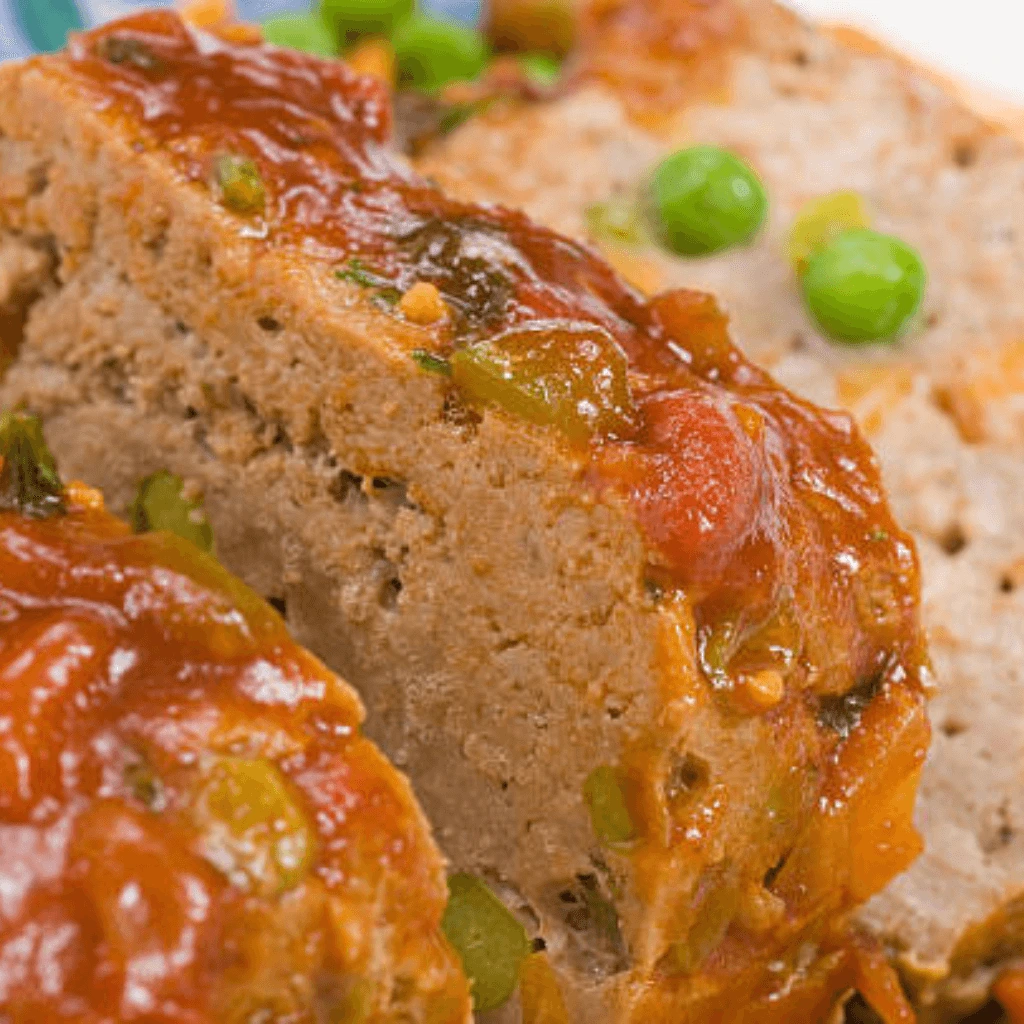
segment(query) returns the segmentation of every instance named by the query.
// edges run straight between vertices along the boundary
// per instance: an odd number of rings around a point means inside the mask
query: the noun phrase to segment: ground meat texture
[[[195,37],[167,12],[133,19],[75,41],[69,53],[6,70],[0,121],[16,159],[0,167],[15,183],[25,167],[50,160],[48,188],[2,210],[4,228],[39,235],[60,254],[59,287],[36,302],[0,397],[41,411],[64,465],[100,479],[119,508],[142,476],[164,466],[205,492],[221,558],[284,609],[296,634],[355,683],[369,707],[368,731],[411,777],[454,868],[488,878],[546,948],[574,1021],[701,1021],[825,1009],[861,976],[855,944],[835,922],[917,853],[909,812],[927,739],[914,549],[891,520],[869,451],[850,421],[797,401],[739,355],[712,300],[687,291],[648,304],[591,252],[508,211],[459,203],[414,176],[385,146],[389,114],[384,94],[337,63]],[[730,473],[734,515],[672,467],[672,436],[689,425],[701,471]],[[879,677],[875,696],[846,733],[822,721],[819,704],[864,682]],[[426,326],[405,320],[395,299],[423,279],[436,287],[452,315]],[[151,68],[109,63],[95,47],[106,38],[137,38],[157,59]],[[263,212],[251,174],[215,175],[223,151],[257,167]],[[881,577],[892,589],[885,617],[863,595]],[[552,338],[580,355],[558,368]],[[680,518],[663,538],[651,525]]]
[[[161,1024],[247,1024],[255,1020],[351,1020],[467,1022],[469,1006],[466,982],[439,930],[445,895],[441,861],[406,782],[360,733],[362,710],[352,690],[292,641],[278,614],[207,555],[171,534],[134,535],[104,509],[99,494],[76,485],[66,494],[65,507],[42,519],[16,511],[0,511],[0,882],[6,895],[0,913],[0,1004],[10,1024],[45,1021],[150,1021]]]
[[[999,971],[1024,953],[1019,911],[1024,891],[1024,796],[1017,769],[1024,755],[1024,653],[1017,624],[1024,613],[1024,515],[1019,497],[1024,481],[1024,317],[1021,278],[1024,208],[1016,201],[1024,171],[1019,120],[1004,131],[963,104],[964,92],[861,36],[810,25],[773,0],[635,0],[590,4],[573,65],[578,77],[560,99],[480,114],[426,153],[419,168],[461,199],[517,205],[550,228],[599,245],[630,274],[657,289],[681,285],[713,291],[730,312],[734,340],[785,385],[827,407],[850,409],[876,449],[897,519],[912,532],[922,557],[925,615],[938,688],[930,706],[936,737],[922,780],[918,815],[927,848],[913,866],[870,903],[860,918],[894,952],[923,1022],[958,1020],[983,1008]],[[930,278],[920,318],[896,345],[840,346],[821,336],[808,316],[786,251],[794,222],[813,199],[855,189],[876,228],[913,244],[923,257]],[[588,208],[629,208],[662,158],[691,145],[713,145],[738,153],[758,171],[771,199],[771,215],[753,243],[708,260],[678,259],[651,240],[624,245],[588,228]],[[862,713],[856,704],[872,690],[867,676],[851,701],[822,701],[823,718],[844,729]],[[881,577],[871,591],[885,593]]]

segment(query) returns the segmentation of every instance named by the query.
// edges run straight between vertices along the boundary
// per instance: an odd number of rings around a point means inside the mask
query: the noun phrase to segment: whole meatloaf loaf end
[[[854,988],[891,1023],[910,1013],[876,952],[845,925],[847,914],[914,859],[921,847],[910,817],[928,737],[916,553],[890,516],[872,455],[849,419],[800,402],[740,356],[711,297],[683,290],[644,301],[591,252],[507,210],[454,201],[389,151],[390,105],[381,87],[336,63],[196,32],[167,12],[139,16],[73,39],[67,52],[0,69],[0,220],[10,245],[47,253],[50,273],[22,288],[24,331],[0,397],[45,415],[51,441],[69,471],[99,482],[119,508],[144,474],[164,465],[204,491],[224,562],[284,610],[295,634],[356,685],[369,709],[368,732],[411,778],[452,866],[487,879],[550,955],[572,1022],[815,1021]]]
[[[148,1022],[156,1024],[251,1024],[255,1021],[468,1024],[469,988],[440,930],[446,891],[442,862],[408,783],[358,731],[364,714],[354,691],[294,643],[274,610],[202,550],[169,532],[137,535],[105,509],[100,493],[78,484],[62,487],[35,420],[10,413],[0,416],[0,1015],[5,1024]]]

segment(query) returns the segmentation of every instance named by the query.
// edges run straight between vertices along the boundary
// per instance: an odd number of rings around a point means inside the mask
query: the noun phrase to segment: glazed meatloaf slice
[[[141,16],[75,39],[68,52],[0,70],[0,216],[11,239],[54,255],[53,275],[27,310],[24,337],[1,394],[45,414],[53,443],[69,471],[100,481],[120,508],[142,475],[165,465],[204,491],[224,562],[284,609],[296,635],[354,682],[369,708],[368,732],[411,777],[452,865],[491,882],[549,954],[572,1022],[813,1021],[855,987],[891,1022],[909,1012],[871,948],[845,926],[847,913],[913,860],[920,845],[909,818],[927,741],[915,551],[889,513],[870,452],[849,420],[800,402],[739,355],[711,298],[685,290],[645,301],[590,252],[506,210],[455,202],[388,152],[389,102],[378,84],[298,53],[225,43],[164,13]]]
[[[284,622],[267,604],[199,548],[171,533],[136,534],[105,510],[100,493],[77,484],[62,488],[36,421],[23,415],[0,415],[0,881],[0,1016],[7,1023],[145,1021],[155,1024],[250,1024],[254,1021],[363,1021],[465,1024],[471,1017],[468,985],[440,929],[447,891],[442,861],[407,782],[360,733],[363,710],[354,691],[290,639]]]
[[[987,1000],[992,980],[1024,951],[1019,912],[1024,894],[1024,823],[1021,616],[1024,612],[1024,525],[1019,494],[1024,483],[1024,312],[1020,287],[1024,270],[1024,153],[1019,142],[965,110],[945,88],[883,51],[843,45],[772,3],[750,2],[611,4],[585,30],[573,87],[548,103],[496,105],[425,155],[422,168],[460,195],[521,205],[536,218],[579,239],[590,237],[639,282],[711,289],[723,299],[740,345],[796,391],[828,407],[850,408],[877,448],[898,519],[912,530],[922,554],[925,614],[940,688],[931,708],[937,736],[923,778],[919,818],[927,849],[915,865],[869,905],[864,919],[897,953],[926,1019],[958,1019]],[[922,252],[930,280],[919,321],[899,343],[864,347],[839,346],[818,334],[803,307],[786,249],[789,230],[804,203],[843,188],[862,194],[878,229],[904,238]],[[659,160],[674,149],[699,142],[719,145],[747,157],[766,184],[772,208],[764,231],[751,246],[706,259],[677,260],[651,242],[631,245],[591,234],[594,209],[634,204]]]

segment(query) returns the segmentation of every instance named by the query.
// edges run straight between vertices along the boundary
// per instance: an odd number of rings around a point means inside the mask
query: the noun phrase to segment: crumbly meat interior
[[[867,767],[837,755],[837,733],[797,697],[771,716],[724,710],[696,669],[692,617],[685,598],[661,601],[647,584],[648,555],[636,524],[616,503],[599,501],[581,484],[584,462],[546,432],[493,413],[472,413],[408,356],[427,335],[377,307],[355,286],[295,252],[262,253],[203,187],[181,181],[168,164],[134,148],[132,133],[98,115],[60,76],[38,65],[5,69],[0,87],[0,191],[7,252],[40,252],[45,263],[10,293],[32,295],[19,352],[0,389],[0,404],[24,402],[41,414],[64,469],[102,484],[114,508],[126,506],[140,477],[164,465],[203,488],[223,560],[284,611],[295,635],[356,684],[368,708],[368,733],[411,778],[452,865],[488,877],[551,953],[573,1014],[587,1022],[713,1019],[717,1006],[759,987],[765,958],[779,955],[816,1013],[838,988],[853,986],[867,955],[844,947],[808,963],[807,951],[837,940],[824,924],[834,912],[868,895],[888,869],[856,817],[903,821],[912,800],[926,734],[914,687],[888,687],[859,726],[856,701],[841,726]],[[618,763],[625,750],[639,751],[634,768],[649,791],[672,803],[688,839],[671,854],[641,863],[596,841],[582,795],[585,778],[597,765]],[[738,920],[737,975],[726,959],[707,972],[665,972],[681,941],[705,955]],[[829,770],[843,795],[826,821],[814,824],[814,793]],[[915,837],[902,832],[887,856],[905,862],[916,853]],[[789,922],[785,900],[767,887],[814,898]]]
[[[921,551],[926,619],[939,689],[930,707],[937,734],[923,778],[918,819],[927,848],[915,865],[872,901],[861,917],[898,955],[926,1020],[958,1019],[986,1001],[992,980],[1024,953],[1020,908],[1024,892],[1024,809],[1019,773],[1024,747],[1021,616],[1024,611],[1024,517],[1019,496],[1024,482],[1024,314],[1020,285],[1024,271],[1024,215],[1017,197],[1024,181],[1024,154],[1019,143],[962,108],[941,86],[883,52],[854,51],[763,0],[724,1],[703,8],[650,4],[654,19],[691,17],[695,26],[675,53],[663,51],[643,76],[622,60],[614,66],[619,79],[592,79],[558,100],[529,107],[495,107],[426,155],[422,167],[460,195],[521,205],[539,220],[576,237],[588,238],[586,210],[590,204],[633,196],[661,156],[686,144],[709,143],[735,150],[751,161],[766,182],[772,209],[765,231],[752,246],[709,259],[681,261],[650,247],[607,249],[623,270],[648,285],[705,287],[722,297],[742,347],[793,389],[824,405],[852,409],[878,451],[898,518],[912,530]],[[923,310],[910,335],[894,345],[852,348],[819,337],[804,311],[786,253],[786,233],[802,203],[841,188],[863,194],[879,229],[907,239],[923,254],[930,280]],[[694,80],[700,85],[669,110],[658,105],[662,89],[677,97]],[[608,71],[607,37],[597,33],[595,63]]]

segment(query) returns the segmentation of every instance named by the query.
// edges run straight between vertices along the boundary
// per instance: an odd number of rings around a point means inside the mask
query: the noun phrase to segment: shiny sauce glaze
[[[381,940],[396,963],[394,983],[433,1020],[462,1024],[468,1007],[465,984],[438,930],[445,896],[440,863],[406,785],[359,731],[361,710],[351,690],[293,643],[277,614],[206,555],[170,534],[135,535],[103,510],[97,494],[79,487],[68,493],[68,512],[45,520],[0,510],[0,997],[0,1017],[11,1024],[132,1020],[169,1024],[250,1024],[257,1020],[369,1020],[394,994],[379,965]]]
[[[730,344],[725,319],[708,296],[682,290],[645,301],[592,252],[506,209],[462,204],[415,176],[388,150],[391,110],[383,87],[336,62],[323,62],[298,52],[232,44],[188,29],[171,13],[154,11],[75,38],[60,65],[73,84],[130,135],[138,152],[160,152],[184,178],[217,195],[222,160],[246,161],[258,184],[243,195],[244,212],[228,212],[256,245],[300,251],[390,302],[420,281],[436,285],[452,314],[444,328],[434,332],[435,356],[484,389],[494,377],[480,351],[525,361],[545,400],[560,386],[573,407],[561,425],[579,427],[583,409],[586,430],[565,429],[570,442],[589,451],[589,484],[598,492],[628,503],[651,545],[651,589],[684,588],[696,609],[704,667],[711,681],[728,691],[738,674],[777,670],[816,694],[834,695],[887,678],[916,679],[925,659],[918,619],[919,574],[912,544],[890,516],[873,455],[847,416],[818,410],[781,389]],[[505,405],[539,417],[534,395]]]
[[[679,117],[680,113],[701,100],[716,100],[728,97],[734,54],[750,37],[742,6],[733,0],[610,0],[584,6],[579,18],[577,47],[570,65],[571,86],[597,81],[615,92],[636,120],[656,126]]]

